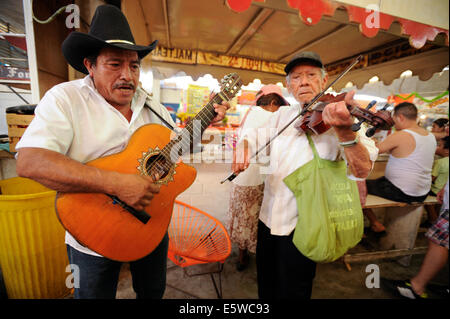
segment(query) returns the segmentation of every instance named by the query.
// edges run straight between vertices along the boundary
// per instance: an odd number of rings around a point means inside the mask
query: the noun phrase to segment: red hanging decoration
[[[360,32],[364,35],[368,37],[372,37],[376,36],[380,28],[386,30],[390,29],[390,26],[394,20],[394,17],[383,13],[372,10],[366,10],[368,9],[352,6],[346,6],[350,22],[358,22],[360,26],[359,25]]]
[[[317,23],[322,19],[322,15],[333,16],[336,9],[338,5],[327,0],[317,0],[313,1],[309,0],[287,0],[288,5],[292,8],[298,9],[301,17],[304,23],[308,25],[313,25]]]
[[[242,12],[246,10],[250,7],[252,0],[227,0],[226,2],[229,8],[237,12]],[[252,1],[259,2],[265,2],[265,0],[254,0]]]
[[[416,48],[420,48],[425,45],[427,40],[431,41],[435,39],[436,36],[440,33],[446,34],[446,45],[449,46],[449,32],[450,31],[427,25],[421,23],[399,18],[400,19],[396,19],[401,23],[402,27],[402,33],[405,34],[410,35],[410,40],[409,38],[410,45]]]
[[[416,48],[420,48],[428,41],[434,40],[438,33],[444,33],[446,36],[446,45],[449,46],[449,31],[444,29],[401,18],[399,18],[383,13],[374,10],[362,8],[350,5],[344,5],[332,0],[286,0],[289,6],[299,10],[299,15],[304,23],[308,25],[315,25],[320,21],[323,15],[333,16],[337,7],[343,7],[348,11],[349,21],[359,23],[360,32],[367,37],[375,37],[378,33],[379,29],[388,30],[393,22],[396,21],[402,25],[402,33],[410,36],[410,45]],[[227,4],[233,11],[242,12],[248,9],[252,2],[265,2],[265,0],[226,0]]]

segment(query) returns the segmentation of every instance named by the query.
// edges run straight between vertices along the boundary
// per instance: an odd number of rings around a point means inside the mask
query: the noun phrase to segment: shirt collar
[[[147,95],[143,90],[138,87],[132,100],[131,107],[133,113],[137,112],[141,112],[140,111],[143,107],[147,97]]]
[[[81,80],[81,87],[80,89],[82,93],[85,98],[88,98],[90,94],[99,94],[95,87],[91,77],[88,75]]]

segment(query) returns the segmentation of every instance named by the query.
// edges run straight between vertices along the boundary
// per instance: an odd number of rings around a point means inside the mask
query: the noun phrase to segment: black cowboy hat
[[[70,33],[64,41],[62,45],[62,52],[68,63],[77,70],[88,75],[88,72],[83,63],[84,58],[90,55],[98,53],[101,48],[106,47],[113,47],[136,51],[141,60],[156,47],[158,41],[156,40],[147,46],[136,45],[128,23],[125,16],[118,8],[112,5],[102,5],[96,8],[88,34],[75,31]]]

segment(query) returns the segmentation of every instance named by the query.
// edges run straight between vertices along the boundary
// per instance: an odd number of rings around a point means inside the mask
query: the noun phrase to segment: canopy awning
[[[376,36],[380,30],[389,30],[393,22],[398,22],[402,28],[402,34],[409,36],[411,45],[416,48],[421,48],[426,42],[434,40],[439,33],[445,34],[447,47],[449,38],[448,27],[448,13],[449,5],[448,1],[442,0],[432,0],[408,2],[395,0],[383,1],[379,1],[379,5],[372,2],[374,1],[348,0],[339,1],[327,0],[286,0],[290,7],[298,10],[299,15],[304,23],[308,25],[316,25],[322,18],[322,16],[334,16],[335,12],[337,8],[343,8],[347,11],[349,21],[359,24],[359,29],[363,35],[370,38]],[[231,9],[237,12],[242,12],[250,8],[252,0],[230,0],[226,0]],[[405,18],[389,14],[383,11],[383,7],[389,11],[401,14],[400,10],[409,11]],[[422,23],[415,20],[418,18],[429,23]],[[265,0],[253,0],[255,2],[265,3]],[[436,23],[443,26],[444,28],[436,26]],[[389,2],[389,6],[385,5]]]
[[[149,58],[153,67],[157,67],[165,75],[171,67],[174,73],[181,71],[195,78],[208,72],[218,79],[231,72],[237,72],[246,84],[257,77],[264,83],[284,82],[285,75],[283,71],[285,65],[296,52],[307,50],[315,51],[320,54],[332,78],[360,53],[364,55],[364,61],[337,84],[337,89],[350,81],[361,86],[375,74],[388,85],[406,69],[425,80],[448,65],[448,30],[380,12],[366,11],[363,5],[357,6],[341,2],[326,0],[200,0],[193,1],[173,0],[154,1],[147,0],[122,0],[122,8],[129,21],[138,44],[147,44],[157,39],[160,45]],[[448,11],[436,14],[448,16]],[[370,21],[372,25],[363,22]]]

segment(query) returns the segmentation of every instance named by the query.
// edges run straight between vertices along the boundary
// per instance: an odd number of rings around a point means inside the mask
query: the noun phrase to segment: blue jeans
[[[80,278],[79,283],[79,287],[75,287],[74,298],[79,299],[115,299],[120,269],[123,262],[116,261],[101,257],[85,254],[67,245],[68,256],[70,264],[78,266]],[[149,299],[161,299],[164,293],[166,284],[166,275],[168,244],[168,237],[167,233],[155,250],[147,256],[137,261],[130,262],[130,269],[132,276],[133,288],[136,293],[138,299],[144,298]]]

